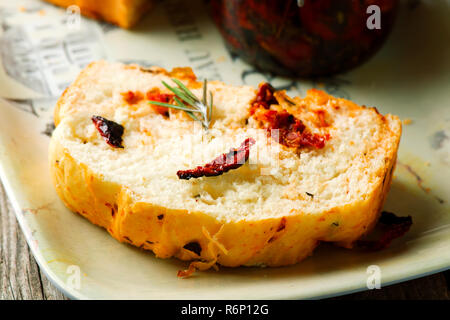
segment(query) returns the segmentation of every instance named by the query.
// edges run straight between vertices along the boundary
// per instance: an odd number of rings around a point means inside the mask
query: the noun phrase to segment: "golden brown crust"
[[[117,25],[123,28],[132,28],[139,20],[153,5],[154,1],[150,0],[104,0],[100,1],[84,0],[44,0],[46,1],[65,8],[76,4],[80,9],[81,13],[85,16],[99,20],[104,20]]]

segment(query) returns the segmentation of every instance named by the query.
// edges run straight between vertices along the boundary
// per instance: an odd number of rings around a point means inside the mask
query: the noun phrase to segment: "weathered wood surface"
[[[33,257],[17,222],[11,206],[2,185],[0,184],[0,294],[0,300],[11,299],[44,299],[59,300],[67,298],[52,285],[39,268]],[[372,290],[334,298],[335,299],[350,299],[354,300],[369,299],[449,299],[450,271],[437,274],[387,287],[377,290]]]
[[[67,298],[52,285],[39,268],[35,261],[17,222],[10,203],[5,193],[2,185],[0,183],[0,288],[0,300],[11,299],[45,299],[58,300]]]

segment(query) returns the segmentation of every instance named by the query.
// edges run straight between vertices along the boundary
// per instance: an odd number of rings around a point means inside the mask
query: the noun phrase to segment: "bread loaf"
[[[180,110],[159,108],[148,103],[148,92],[170,93],[161,81],[173,84],[171,78],[178,78],[198,97],[202,97],[202,85],[189,68],[178,68],[170,72],[157,67],[145,69],[138,66],[100,61],[89,65],[59,99],[55,111],[56,128],[52,136],[49,155],[51,172],[57,192],[68,208],[107,230],[116,239],[154,252],[160,258],[172,257],[192,261],[191,269],[204,269],[218,264],[231,267],[260,265],[279,266],[294,264],[309,256],[320,241],[331,242],[347,247],[373,227],[378,218],[391,182],[402,126],[398,118],[390,114],[383,116],[374,108],[361,107],[350,101],[334,97],[313,88],[304,98],[289,98],[284,91],[276,91],[269,102],[261,105],[260,89],[247,86],[232,86],[216,81],[207,82],[214,101],[210,128],[206,130]],[[255,139],[248,160],[239,167],[217,176],[181,179],[177,175],[177,171],[196,168],[237,147],[247,138]],[[311,137],[325,137],[316,144],[304,144],[296,147],[266,134],[268,130],[264,118],[271,112],[275,114],[287,113],[289,118],[301,122]],[[100,116],[123,126],[122,148],[115,148],[108,144],[92,121],[92,116]],[[292,131],[284,137],[291,139]]]
[[[154,2],[153,0],[104,0],[100,1],[86,0],[44,0],[46,1],[65,8],[74,5],[78,6],[82,14],[91,18],[102,20],[115,24],[123,28],[130,28],[135,25],[144,14],[153,6]]]

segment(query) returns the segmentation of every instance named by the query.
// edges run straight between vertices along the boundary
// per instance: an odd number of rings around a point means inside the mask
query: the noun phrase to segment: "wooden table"
[[[17,222],[12,208],[1,184],[0,186],[0,300],[9,299],[44,299],[55,300],[68,299],[52,285],[39,268],[33,257]],[[450,271],[446,271],[441,273],[418,279],[390,286],[377,290],[372,290],[354,294],[338,297],[333,299],[350,299],[354,300],[365,299],[443,299],[448,300],[450,296],[449,288],[450,286]]]

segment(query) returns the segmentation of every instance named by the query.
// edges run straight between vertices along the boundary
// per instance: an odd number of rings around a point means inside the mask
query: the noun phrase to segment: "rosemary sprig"
[[[185,111],[187,115],[196,121],[200,121],[205,129],[208,130],[212,117],[213,97],[211,92],[209,92],[210,98],[208,104],[207,97],[207,79],[204,80],[202,100],[198,99],[182,82],[176,79],[171,79],[178,87],[173,87],[163,81],[161,83],[175,95],[174,100],[176,104],[172,104],[156,101],[147,101],[151,104]]]

